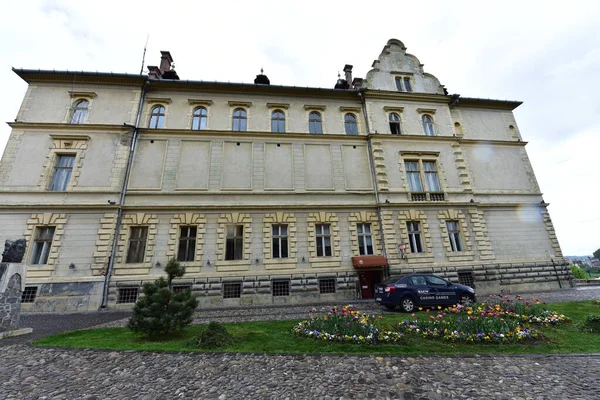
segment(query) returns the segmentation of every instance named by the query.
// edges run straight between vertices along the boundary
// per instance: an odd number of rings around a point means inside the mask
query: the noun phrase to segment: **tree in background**
[[[166,266],[167,280],[162,277],[158,279],[153,283],[146,283],[143,287],[143,294],[134,306],[133,314],[129,322],[129,328],[136,332],[141,332],[146,336],[152,338],[165,336],[174,331],[180,330],[191,323],[194,311],[198,304],[197,299],[192,294],[190,289],[174,292],[172,288],[172,282],[174,278],[182,277],[185,273],[185,267],[181,266],[175,259],[170,259]]]
[[[585,270],[578,266],[573,264],[570,264],[569,266],[571,270],[574,279],[589,279],[589,275],[587,274]]]
[[[594,258],[599,259],[600,259],[600,248],[595,251],[593,253]]]

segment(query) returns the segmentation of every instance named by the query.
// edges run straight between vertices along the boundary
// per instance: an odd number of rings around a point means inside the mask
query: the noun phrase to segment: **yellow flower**
[[[327,317],[324,317],[323,320],[327,320]]]
[[[424,309],[421,307],[418,308],[419,312],[420,311]]]
[[[472,311],[469,310],[468,312],[467,310],[467,314],[470,315],[472,314]]]

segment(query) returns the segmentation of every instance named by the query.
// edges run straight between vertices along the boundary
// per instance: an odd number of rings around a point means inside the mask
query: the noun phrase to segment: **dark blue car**
[[[407,312],[412,312],[419,307],[426,307],[442,305],[451,305],[475,300],[475,294],[474,289],[466,285],[456,284],[437,276],[429,274],[412,274],[399,277],[394,275],[382,283],[375,285],[375,299],[377,303],[393,310],[399,306],[402,311]]]

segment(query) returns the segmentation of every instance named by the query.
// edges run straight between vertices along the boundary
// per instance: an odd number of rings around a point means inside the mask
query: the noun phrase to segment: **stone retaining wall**
[[[0,332],[15,330],[18,328],[21,308],[21,297],[24,285],[24,279],[25,273],[23,264],[0,263]]]

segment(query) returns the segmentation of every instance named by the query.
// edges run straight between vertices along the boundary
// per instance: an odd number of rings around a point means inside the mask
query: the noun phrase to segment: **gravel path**
[[[403,356],[370,356],[227,354],[196,354],[135,352],[131,351],[115,352],[87,350],[39,348],[2,340],[0,344],[0,400],[17,399],[171,399],[175,398],[206,399],[317,399],[446,399],[600,399],[600,355],[526,356],[470,356],[466,357],[426,356],[407,357]],[[127,320],[127,312],[99,312],[82,314],[24,315],[22,326],[32,326],[39,337],[59,332],[102,325],[122,326]],[[313,306],[291,306],[215,309],[200,311],[194,322],[293,319],[303,318]],[[548,302],[584,300],[600,298],[600,287],[588,288],[581,287],[562,291],[526,294]],[[388,312],[370,301],[356,303],[361,310],[372,312]]]

